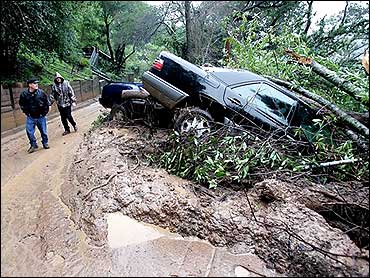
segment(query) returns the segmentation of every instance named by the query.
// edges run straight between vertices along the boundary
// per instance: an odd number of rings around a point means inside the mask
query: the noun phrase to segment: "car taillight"
[[[161,70],[163,66],[164,61],[162,60],[163,59],[157,58],[154,62],[152,66],[153,68],[159,71],[161,71]]]

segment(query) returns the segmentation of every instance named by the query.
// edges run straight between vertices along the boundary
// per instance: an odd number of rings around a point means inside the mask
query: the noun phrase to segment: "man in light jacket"
[[[59,111],[62,123],[65,130],[62,135],[66,135],[70,133],[70,128],[68,122],[71,124],[75,131],[77,131],[77,126],[71,112],[71,105],[76,106],[76,98],[73,89],[68,81],[63,78],[57,71],[54,79],[54,83],[52,87],[52,92],[50,96],[52,103],[57,102],[58,111]]]

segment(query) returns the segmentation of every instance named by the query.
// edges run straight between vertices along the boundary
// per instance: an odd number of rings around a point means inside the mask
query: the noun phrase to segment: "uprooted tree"
[[[281,28],[278,33],[274,28],[262,29],[255,19],[250,20],[247,15],[242,15],[242,23],[237,26],[227,26],[228,35],[227,42],[231,47],[231,54],[228,66],[248,69],[270,78],[273,81],[294,91],[300,96],[308,99],[316,105],[318,110],[323,111],[336,117],[338,126],[342,125],[350,139],[358,145],[363,150],[368,151],[369,130],[367,126],[368,120],[368,105],[369,101],[368,80],[364,70],[361,70],[361,61],[359,58],[356,66],[340,66],[330,59],[318,56],[309,47],[304,36],[288,32],[287,28]],[[362,63],[366,68],[366,58],[363,58]],[[362,118],[362,122],[355,118]],[[240,25],[244,31],[240,31]]]

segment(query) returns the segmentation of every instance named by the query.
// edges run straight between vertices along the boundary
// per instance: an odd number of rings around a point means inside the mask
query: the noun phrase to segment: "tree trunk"
[[[112,60],[111,61],[113,64],[115,61],[115,59],[113,49],[111,44],[110,35],[110,24],[107,17],[104,18],[105,27],[105,31],[106,41],[110,56]]]
[[[362,92],[362,90],[352,84],[348,81],[344,79],[339,77],[335,72],[328,69],[310,58],[303,57],[292,51],[293,50],[286,49],[287,54],[292,57],[296,60],[301,64],[307,65],[311,67],[313,71],[330,82],[349,95],[358,101],[362,102],[362,98],[359,96]]]
[[[369,138],[369,129],[357,120],[351,117],[335,105],[330,102],[324,98],[308,91],[303,88],[299,87],[297,87],[289,82],[278,79],[271,77],[267,77],[267,78],[276,83],[280,85],[282,85],[289,88],[293,88],[299,93],[309,98],[314,100],[320,104],[331,110],[339,119],[358,132],[363,135]]]
[[[354,133],[352,130],[348,129],[344,131],[346,132],[346,133],[362,150],[368,152],[369,148],[369,146],[368,142],[365,141],[360,138],[358,134]]]
[[[191,16],[190,5],[191,5],[190,1],[185,1],[185,14],[186,40],[186,60],[193,62],[192,59],[192,47],[191,28]]]
[[[307,17],[306,26],[304,32],[307,37],[307,34],[312,22],[312,15],[313,5],[313,1],[307,1],[308,7],[307,13]]]
[[[368,76],[369,74],[369,53],[365,51],[365,52],[362,59],[362,64]]]
[[[346,113],[360,122],[364,125],[367,126],[369,126],[369,111],[362,113],[355,112],[349,111],[346,112]]]

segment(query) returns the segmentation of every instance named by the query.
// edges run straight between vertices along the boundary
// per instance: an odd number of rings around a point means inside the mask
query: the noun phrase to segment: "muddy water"
[[[107,221],[107,229],[108,233],[107,238],[109,247],[113,248],[117,248],[128,245],[141,243],[163,237],[182,238],[179,234],[172,233],[167,230],[157,226],[149,224],[139,222],[119,212],[111,213],[106,215]]]

